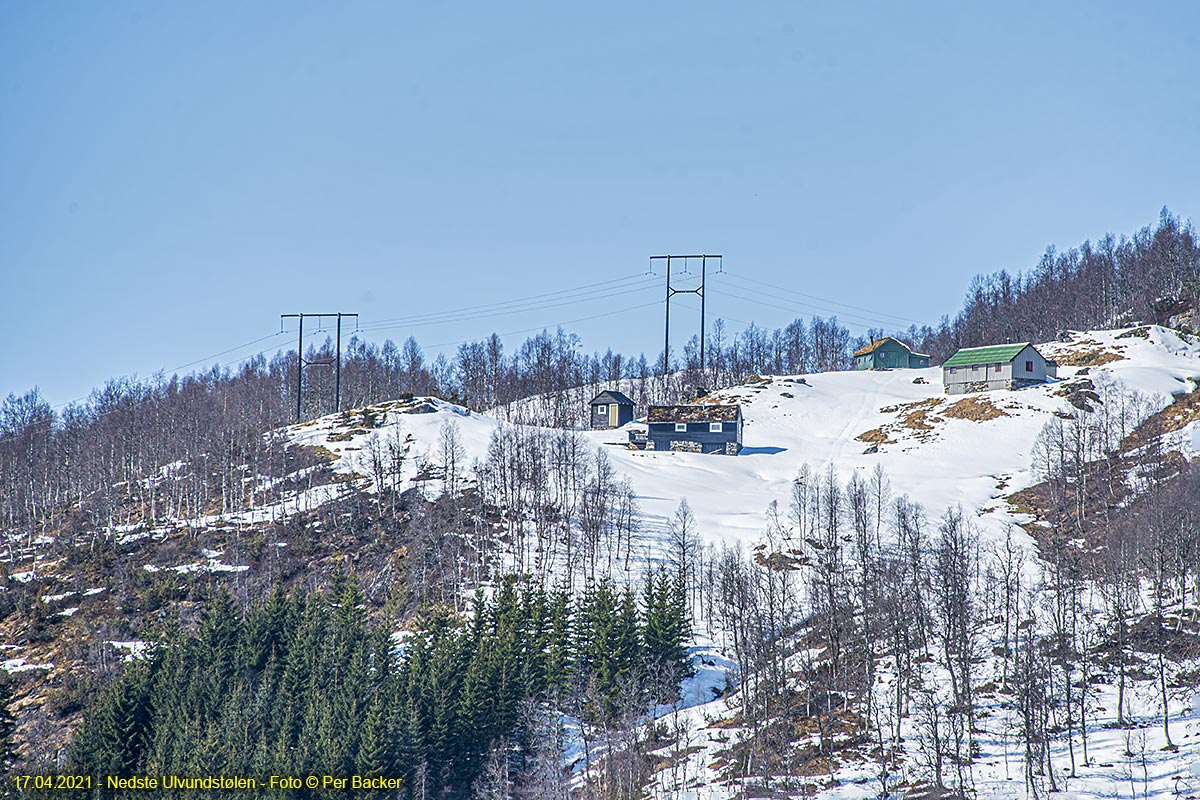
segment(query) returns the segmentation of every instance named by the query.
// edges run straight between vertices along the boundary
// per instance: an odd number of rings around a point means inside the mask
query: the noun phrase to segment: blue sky
[[[80,397],[110,376],[154,373],[267,336],[206,363],[291,345],[293,336],[273,336],[285,311],[357,311],[374,339],[416,337],[427,347],[573,320],[587,350],[659,353],[662,333],[661,283],[637,282],[653,253],[720,252],[728,274],[709,282],[709,316],[778,326],[798,315],[837,313],[857,334],[866,325],[932,321],[957,309],[973,273],[1032,267],[1049,243],[1062,247],[1153,223],[1164,204],[1185,218],[1200,217],[1200,3],[795,3],[133,3],[12,2],[0,6],[0,306],[10,345],[0,352],[0,395],[39,386],[54,405]],[[564,292],[518,314],[417,325],[414,316],[605,283],[586,298]],[[673,346],[682,346],[696,315],[673,305]]]

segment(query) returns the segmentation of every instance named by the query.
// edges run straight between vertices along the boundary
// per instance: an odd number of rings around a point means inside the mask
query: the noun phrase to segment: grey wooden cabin
[[[942,364],[944,385],[946,394],[959,394],[1003,389],[1008,390],[1018,389],[1042,383],[1057,377],[1057,363],[1043,357],[1039,351],[1029,343],[1010,344],[960,349]]]
[[[854,352],[854,369],[859,370],[878,370],[904,368],[927,368],[930,363],[930,356],[914,352],[906,345],[891,336],[876,340]]]
[[[647,420],[648,429],[645,449],[737,455],[742,447],[743,419],[739,405],[695,404],[684,405],[649,406]]]
[[[617,391],[606,390],[598,394],[589,404],[590,414],[590,428],[596,430],[618,428],[634,420],[634,404],[632,400],[622,393]]]

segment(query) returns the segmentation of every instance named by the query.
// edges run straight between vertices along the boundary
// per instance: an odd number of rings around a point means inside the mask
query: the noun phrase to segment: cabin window
[[[972,365],[971,368],[972,372],[980,370],[979,369],[979,365]]]
[[[1033,371],[1033,362],[1031,361],[1026,361],[1025,364],[1025,369],[1028,373]]]
[[[951,367],[950,366],[949,371],[951,374],[955,374],[957,371],[957,367]]]
[[[607,415],[607,405],[599,405],[595,408],[597,408],[597,415]]]
[[[1002,370],[1003,366],[1003,364],[999,362],[996,362],[994,366],[994,370],[998,371]]]
[[[709,433],[719,433],[723,432],[723,424],[720,422],[709,422]]]
[[[687,424],[682,422],[676,422],[674,425],[674,430],[678,433],[682,433],[687,431]]]

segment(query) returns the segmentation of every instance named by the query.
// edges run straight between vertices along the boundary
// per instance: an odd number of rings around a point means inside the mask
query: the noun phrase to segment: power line
[[[285,331],[276,332],[247,342],[242,344],[170,369],[158,369],[150,374],[165,373],[175,373],[186,367],[206,362],[210,359],[233,352],[258,343],[284,335]],[[264,348],[256,353],[240,357],[220,365],[219,368],[223,369],[238,363],[242,363],[252,358],[265,354],[269,348]],[[88,400],[92,393],[88,395],[50,407],[52,411],[60,411],[68,406]],[[113,408],[108,411],[93,414],[90,418],[96,420],[104,418],[112,414],[127,410],[123,408]],[[25,434],[0,435],[0,442],[6,441],[17,438]],[[321,331],[316,331],[309,337],[317,335]]]
[[[443,314],[462,314],[457,318],[431,319],[409,323],[414,326],[484,319],[517,313],[544,311],[549,308],[555,308],[634,293],[655,283],[655,278],[647,277],[643,271],[635,274],[582,285],[573,288],[554,291],[476,306],[471,306],[438,313]],[[230,347],[171,368],[158,368],[150,373],[175,373],[265,341],[282,336],[287,332],[280,330]],[[360,331],[379,331],[390,330],[407,325],[385,325],[387,320],[380,320],[375,323],[359,326]],[[582,290],[583,296],[565,302],[532,302],[541,299],[548,299]],[[50,405],[50,410],[59,411],[71,405],[84,402],[92,395],[84,395],[59,404]],[[266,348],[223,364],[222,367],[228,367],[266,353],[271,348]],[[635,282],[630,289],[611,291],[600,288],[624,289],[621,284],[629,284],[630,280]],[[504,309],[495,313],[465,313],[475,311],[482,311],[489,308]],[[553,325],[571,324],[570,320]],[[316,336],[323,331],[318,330],[310,336]],[[427,313],[426,318],[435,316]],[[528,307],[514,307],[521,304]],[[395,320],[410,319],[401,317]]]
[[[371,323],[371,327],[401,323],[409,323],[434,317],[455,316],[471,312],[502,308],[507,306],[528,304],[541,299],[572,294],[577,292],[590,293],[584,291],[626,282],[636,279],[647,281],[646,273],[636,274],[561,290],[479,305],[437,312],[377,320]],[[607,291],[605,288],[597,291]]]
[[[748,325],[752,324],[751,322],[737,318],[727,314],[716,314],[716,319],[721,320],[725,320],[741,324],[742,325]],[[685,309],[696,312],[700,310],[698,306],[693,306],[681,301],[678,300],[674,301],[678,303]]]
[[[373,322],[362,325],[363,330],[381,330],[422,325],[430,325],[495,317],[556,307],[632,293],[648,287],[654,283],[653,279],[645,279],[632,284],[618,285],[605,288],[588,290],[565,298],[550,298],[528,301],[474,311],[450,312],[405,318],[398,318],[397,321]]]
[[[740,300],[759,306],[764,306],[803,316],[812,316],[812,311],[796,306],[786,306],[726,291],[722,295]],[[851,315],[838,315],[834,313],[840,321],[849,319],[851,325],[859,327],[869,327],[879,323],[875,320],[863,322]]]
[[[159,373],[170,374],[189,367],[206,362],[211,359],[216,358],[273,338],[283,335],[284,331],[280,331],[258,338],[194,360],[182,365],[170,368],[159,368],[150,373],[151,375]],[[51,406],[51,410],[58,411],[71,405],[85,401],[92,395],[90,394],[83,396]]]
[[[866,318],[855,314],[849,314],[832,309],[827,309],[807,303],[798,303],[786,306],[760,299],[748,297],[726,290],[721,294],[757,305],[770,307],[788,312],[811,316],[814,310],[832,314],[840,320],[848,320],[855,326],[866,328],[877,326],[888,327],[895,327],[895,323],[877,319]],[[737,287],[743,290],[776,300],[781,299],[770,294],[746,287]],[[782,298],[786,302],[788,298]]]
[[[462,315],[458,317],[396,324],[383,324],[371,323],[362,325],[360,330],[369,332],[480,320],[533,312],[597,301],[642,292],[649,288],[653,283],[657,283],[656,279],[645,284],[609,292],[557,302],[535,304],[522,307],[483,313]]]
[[[662,299],[651,302],[628,307],[585,317],[551,323],[530,328],[495,334],[499,336],[507,336],[543,330],[549,328],[612,316],[643,308],[663,304]],[[475,339],[467,339],[455,342],[446,342],[427,345],[431,350],[433,348],[455,346],[472,342]]]
[[[656,284],[658,280],[642,272],[561,290],[438,312],[379,320],[359,327],[362,332],[384,331],[399,328],[465,322],[547,310],[638,293]],[[894,327],[897,323],[883,321],[880,317],[922,325],[927,323],[832,300],[745,276],[728,275],[737,284],[752,283],[792,296],[812,299],[877,316],[869,317],[847,313],[805,302],[794,305],[781,305],[775,295],[747,286],[735,286],[743,291],[769,298],[763,301],[728,291],[721,293],[731,298],[792,313],[811,314],[809,309],[834,314],[863,327],[875,326]],[[280,330],[168,369],[160,369],[150,374],[173,373],[278,337],[287,332]],[[662,300],[625,308],[498,334],[508,336],[607,317],[659,304]],[[265,348],[253,354],[241,356],[219,366],[225,368],[265,354],[270,348]],[[57,411],[90,398],[90,394],[52,406],[52,410]],[[431,348],[459,345],[473,340],[464,340],[426,345]],[[746,325],[751,323],[723,313],[722,318]],[[318,330],[303,338],[313,338],[324,331]],[[101,417],[122,409],[114,409],[94,417]],[[13,437],[0,437],[1,442]]]
[[[174,373],[192,366],[206,362],[210,359],[225,355],[269,339],[272,339],[285,334],[286,332],[282,330],[271,334],[222,351],[167,370],[163,370],[163,372]]]
[[[895,319],[899,321],[920,325],[927,324],[923,322],[904,317],[835,301],[791,289],[740,275],[731,275],[730,278],[736,282],[748,282],[800,297],[815,299],[833,305],[860,311],[880,317],[886,317]],[[831,313],[840,313],[833,309],[823,309]],[[745,287],[745,291],[758,291],[749,287]]]

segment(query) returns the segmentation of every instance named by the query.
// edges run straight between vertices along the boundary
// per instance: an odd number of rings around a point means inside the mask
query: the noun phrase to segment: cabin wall
[[[1047,377],[1046,361],[1033,347],[1027,347],[1019,353],[1012,363],[1013,368],[1012,377],[1018,379],[1044,382]],[[1031,362],[1032,370],[1027,372],[1025,368],[1027,362]]]
[[[593,430],[600,430],[623,426],[634,419],[633,408],[630,404],[598,404],[590,406],[590,423],[589,427]],[[615,405],[618,409],[617,423],[614,427],[611,423],[610,408]],[[603,408],[603,413],[599,410]]]
[[[648,449],[654,450],[736,454],[741,448],[742,422],[721,422],[722,428],[720,432],[710,431],[709,422],[688,422],[686,431],[675,431],[675,422],[664,422],[648,423]]]
[[[1046,361],[1033,347],[1026,347],[1010,362],[951,367],[943,367],[943,382],[946,394],[959,394],[1003,389],[1008,390],[1023,388],[1045,382],[1048,375]]]
[[[894,342],[888,342],[880,346],[868,355],[855,357],[855,370],[872,370],[918,368],[928,366],[928,357],[915,358],[909,350]]]
[[[619,405],[618,422],[618,427],[623,426],[634,420],[634,415],[633,406],[629,405]]]

